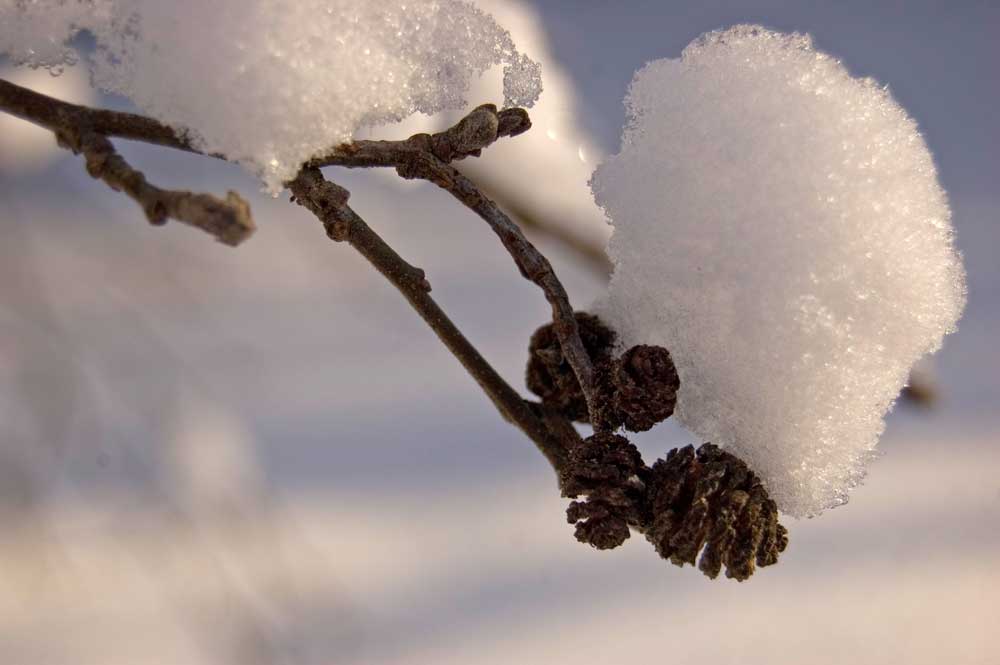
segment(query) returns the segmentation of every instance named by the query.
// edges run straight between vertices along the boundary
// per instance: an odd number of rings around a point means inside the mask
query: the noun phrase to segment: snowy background
[[[600,156],[615,151],[624,114],[621,99],[634,70],[652,58],[672,57],[703,31],[741,22],[813,33],[820,48],[842,58],[852,73],[881,79],[920,124],[949,194],[971,289],[966,315],[933,364],[941,399],[931,412],[897,406],[880,447],[885,454],[847,505],[813,520],[789,521],[791,544],[779,564],[741,585],[666,565],[639,539],[611,552],[595,552],[575,542],[549,468],[527,440],[500,420],[487,400],[394,291],[349,248],[327,242],[315,220],[293,205],[255,193],[259,184],[237,167],[120,141],[122,151],[157,184],[215,192],[236,189],[249,198],[260,229],[236,251],[178,224],[149,228],[133,203],[88,178],[76,159],[3,116],[0,124],[0,662],[16,665],[147,663],[602,663],[654,657],[681,663],[996,663],[1000,652],[993,638],[1000,599],[1000,360],[995,341],[1000,330],[997,128],[1000,9],[990,3],[790,3],[539,2],[519,4],[484,1],[522,50],[542,62],[546,87],[530,133],[493,147],[475,168],[497,188],[523,192],[524,205],[597,241],[607,233],[583,183]],[[441,192],[374,173],[336,173],[358,211],[411,262],[427,270],[438,300],[499,370],[520,388],[528,336],[548,315],[538,289],[520,279],[488,228]],[[579,307],[603,289],[602,281],[558,245],[543,243]],[[121,108],[121,100],[95,96],[73,69],[61,78],[4,69],[65,98]],[[692,438],[668,423],[638,438],[648,460]],[[496,79],[482,86],[485,101],[498,101]]]

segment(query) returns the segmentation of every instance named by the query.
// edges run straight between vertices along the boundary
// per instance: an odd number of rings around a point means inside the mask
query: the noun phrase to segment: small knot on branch
[[[294,179],[285,183],[292,194],[290,201],[307,208],[311,212],[325,222],[338,217],[334,213],[346,206],[350,197],[350,192],[341,186],[325,178],[319,168],[308,166],[302,168]]]
[[[420,268],[406,264],[402,272],[401,277],[415,289],[428,293],[433,290],[424,270]]]
[[[341,219],[330,220],[323,222],[325,232],[328,238],[336,242],[343,242],[349,240],[350,234],[350,224],[347,220]]]
[[[517,107],[513,107],[499,111],[498,118],[498,128],[497,133],[498,137],[511,137],[516,136],[529,130],[532,126],[529,115],[525,109]]]
[[[540,397],[544,405],[555,409],[571,420],[589,422],[588,407],[584,393],[573,369],[565,356],[554,324],[550,323],[536,329],[529,342],[529,358],[526,371],[526,382],[529,390]],[[609,360],[616,334],[595,316],[578,310],[574,316],[584,349],[595,364]]]
[[[496,106],[492,104],[484,104],[475,108],[452,127],[433,135],[419,134],[410,137],[407,142],[410,148],[418,152],[429,152],[445,163],[471,156],[479,156],[482,150],[497,140],[500,123],[500,119]]]
[[[418,153],[396,163],[395,169],[398,175],[402,178],[406,180],[426,179],[431,180],[430,174],[426,166],[420,158],[421,155]]]
[[[599,549],[610,549],[621,545],[630,535],[629,526],[639,527],[646,521],[644,508],[645,488],[641,478],[647,471],[639,452],[626,438],[609,433],[598,433],[586,439],[571,451],[566,464],[559,475],[564,496],[569,498],[586,497],[586,501],[572,501],[567,510],[568,522],[576,524],[575,536],[578,540]]]
[[[492,104],[484,104],[477,107],[452,128],[446,131],[445,135],[450,138],[453,150],[460,155],[475,153],[486,147],[496,140],[498,134],[499,120],[496,106]]]

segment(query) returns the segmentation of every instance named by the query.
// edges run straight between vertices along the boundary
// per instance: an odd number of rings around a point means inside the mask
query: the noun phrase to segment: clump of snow
[[[60,74],[64,66],[76,64],[78,55],[67,43],[82,29],[110,23],[112,4],[111,0],[0,0],[0,55],[8,55],[15,63],[48,68],[55,75]]]
[[[875,80],[852,78],[838,60],[814,49],[810,36],[777,33],[753,25],[708,33],[688,46],[680,59],[653,61],[637,72],[625,101],[629,116],[619,153],[596,170],[591,187],[615,228],[608,249],[616,267],[602,314],[621,332],[624,344],[651,343],[670,349],[682,380],[676,417],[690,430],[739,454],[762,477],[782,510],[802,517],[842,503],[861,478],[884,426],[883,418],[919,357],[940,347],[943,335],[953,331],[965,304],[965,272],[954,246],[949,207],[929,152],[916,124]]]
[[[488,15],[462,0],[212,0],[0,0],[0,52],[25,65],[59,68],[74,60],[66,42],[83,30],[92,34],[98,47],[90,62],[94,79],[101,88],[129,97],[141,111],[188,133],[201,150],[223,154],[261,176],[269,190],[276,193],[305,160],[351,137],[362,127],[398,121],[417,111],[428,113],[464,106],[471,80],[495,64],[504,64],[505,105],[531,106],[541,92],[539,65],[517,51],[508,33]]]
[[[476,6],[493,16],[509,31],[515,43],[539,62],[545,74],[545,93],[531,109],[532,130],[511,141],[498,141],[475,160],[464,160],[460,168],[503,208],[516,217],[534,219],[549,227],[578,239],[588,247],[604,248],[610,233],[603,211],[594,203],[588,183],[595,165],[601,161],[603,153],[583,124],[584,107],[572,79],[555,56],[538,9],[524,0],[476,0]],[[369,133],[371,138],[407,137],[415,133],[440,131],[458,121],[463,111],[451,111],[432,116],[415,115],[394,126],[379,128]],[[487,99],[502,86],[502,73],[496,67],[479,78],[468,95],[470,99]],[[416,187],[417,183],[399,178],[392,171],[378,171],[396,187]],[[603,279],[597,278],[593,287],[604,289]]]

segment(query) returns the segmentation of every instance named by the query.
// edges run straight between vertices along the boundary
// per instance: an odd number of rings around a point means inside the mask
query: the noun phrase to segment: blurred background
[[[258,183],[234,165],[118,141],[124,155],[160,186],[243,194],[251,203],[260,230],[236,251],[178,223],[150,228],[133,202],[87,177],[78,158],[57,149],[51,135],[0,114],[0,662],[11,665],[421,663],[604,663],[657,657],[673,663],[998,663],[1000,654],[994,635],[1000,614],[1000,295],[998,209],[1000,6],[995,2],[624,2],[483,0],[522,50],[543,63],[546,88],[529,133],[493,146],[477,163],[462,164],[530,227],[581,308],[604,288],[600,248],[609,233],[585,186],[601,156],[615,151],[624,115],[621,101],[633,71],[651,59],[674,56],[703,31],[747,21],[814,34],[818,47],[840,57],[853,73],[882,80],[921,126],[952,200],[955,225],[969,275],[970,300],[959,330],[922,372],[921,391],[936,395],[929,405],[903,400],[889,417],[879,459],[847,505],[810,520],[788,520],[792,542],[779,564],[740,584],[669,566],[639,537],[608,553],[575,542],[551,470],[525,437],[500,419],[490,403],[394,290],[348,247],[328,242],[319,224],[299,207],[257,193]],[[511,383],[522,389],[528,336],[549,314],[540,292],[520,277],[488,227],[430,185],[397,182],[393,173],[330,172],[350,191],[354,208],[410,262],[426,270],[440,304]],[[57,77],[0,63],[0,77],[73,101],[121,109],[126,103],[92,91],[79,67]],[[648,461],[695,440],[668,421],[637,440]],[[455,116],[416,119],[372,134],[390,138],[449,123]],[[495,71],[469,96],[472,104],[500,100]]]

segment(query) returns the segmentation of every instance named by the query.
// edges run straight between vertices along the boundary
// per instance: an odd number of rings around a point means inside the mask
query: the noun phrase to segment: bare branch
[[[226,245],[236,246],[251,235],[256,228],[250,214],[249,205],[235,192],[229,191],[225,201],[208,194],[197,194],[187,191],[165,190],[149,184],[143,174],[132,167],[119,155],[106,137],[89,131],[81,132],[74,128],[57,130],[59,145],[85,156],[87,172],[93,177],[102,180],[113,190],[122,191],[138,203],[152,225],[164,225],[169,217],[207,232]]]
[[[510,251],[523,275],[541,286],[552,304],[559,337],[583,386],[592,385],[590,361],[582,347],[566,294],[546,259],[524,238],[519,229],[460,173],[443,169],[451,161],[481,154],[481,150],[503,136],[515,136],[531,127],[526,111],[516,108],[499,111],[491,103],[476,108],[451,128],[435,134],[419,134],[402,141],[360,141],[339,146],[313,161],[289,184],[298,202],[313,211],[323,222],[331,239],[348,241],[402,292],[414,307],[492,399],[504,418],[520,427],[535,442],[557,469],[565,456],[567,445],[580,438],[567,422],[554,424],[555,414],[539,414],[509,386],[481,356],[427,294],[430,287],[420,270],[406,263],[346,205],[348,192],[323,178],[316,167],[332,164],[349,167],[394,166],[404,172],[409,164],[428,164],[428,175],[438,171],[449,176],[450,189],[488,221]],[[160,223],[169,216],[208,230],[228,244],[237,243],[252,231],[247,205],[232,192],[226,202],[204,195],[164,190],[152,186],[113,149],[107,137],[121,137],[203,155],[182,134],[155,120],[139,115],[85,107],[57,100],[0,79],[0,109],[54,131],[63,145],[86,155],[88,172],[137,200],[152,223]]]
[[[541,288],[552,308],[555,329],[566,358],[577,377],[592,412],[593,376],[592,363],[582,344],[568,296],[549,262],[525,237],[517,225],[469,179],[450,165],[451,161],[477,155],[499,137],[516,135],[530,129],[530,119],[523,109],[507,109],[498,112],[494,105],[486,104],[476,108],[452,128],[436,134],[418,134],[401,141],[362,141],[340,146],[326,155],[311,161],[310,166],[338,165],[351,168],[364,167],[395,167],[402,177],[425,179],[445,189],[489,224],[510,254],[524,277]]]
[[[349,194],[345,189],[325,179],[318,168],[306,167],[288,185],[296,202],[311,211],[324,224],[328,237],[339,242],[348,242],[396,287],[491,399],[503,418],[520,428],[537,446],[557,471],[563,466],[567,454],[566,433],[564,429],[557,434],[543,422],[554,416],[535,412],[536,407],[526,401],[505,381],[464,336],[430,296],[430,286],[422,271],[406,262],[347,205]]]
[[[498,236],[524,277],[541,288],[552,309],[554,328],[565,357],[577,376],[592,416],[594,411],[593,396],[593,370],[591,361],[580,338],[574,313],[566,292],[548,260],[525,237],[518,226],[491,200],[478,189],[475,184],[456,169],[427,152],[414,156],[409,162],[398,165],[396,170],[405,178],[422,178],[434,183],[447,191],[486,222]]]
[[[499,111],[494,104],[484,104],[474,109],[451,128],[434,134],[421,133],[404,140],[392,141],[379,141],[363,140],[337,146],[325,154],[310,161],[307,166],[318,167],[335,165],[350,168],[383,167],[394,167],[408,163],[422,155],[429,154],[446,163],[470,156],[479,156],[482,150],[501,137],[518,135],[530,129],[531,125],[527,112],[519,108],[512,108]]]
[[[538,241],[553,241],[570,251],[574,258],[597,278],[607,280],[612,272],[613,266],[604,249],[604,243],[592,241],[534,209],[521,193],[503,185],[488,174],[476,174],[476,182],[482,191],[493,200],[516,221],[530,239]]]
[[[193,147],[187,139],[170,127],[150,118],[135,114],[102,109],[95,109],[62,101],[0,79],[0,109],[15,116],[41,126],[54,132],[62,128],[71,127],[85,128],[100,135],[150,143],[197,154],[204,154]],[[221,159],[220,155],[209,155]]]
[[[131,134],[140,133],[153,138],[152,142],[183,148],[183,142],[168,128],[142,116],[90,109],[66,103],[0,80],[0,108],[53,131],[60,146],[84,156],[88,173],[117,191],[122,191],[138,203],[152,225],[163,225],[169,217],[208,232],[226,245],[236,246],[249,237],[256,229],[247,202],[231,190],[225,200],[206,194],[162,189],[148,183],[143,173],[133,168],[115,149],[105,134],[109,133],[127,137]]]

